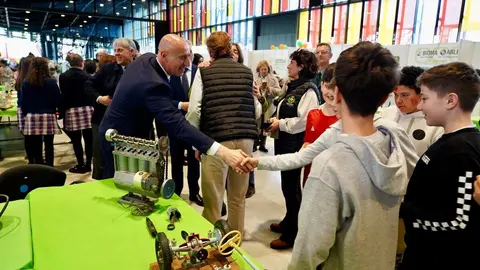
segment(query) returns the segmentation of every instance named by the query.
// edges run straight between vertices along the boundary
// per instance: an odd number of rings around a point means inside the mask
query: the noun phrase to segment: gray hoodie
[[[299,228],[289,269],[315,269],[322,264],[324,270],[333,269],[337,270],[348,269],[388,270],[394,269],[398,228],[399,208],[408,183],[407,168],[404,155],[400,148],[400,142],[393,132],[383,126],[377,126],[377,132],[367,137],[342,134],[334,145],[314,159],[308,181],[304,190],[299,217]]]

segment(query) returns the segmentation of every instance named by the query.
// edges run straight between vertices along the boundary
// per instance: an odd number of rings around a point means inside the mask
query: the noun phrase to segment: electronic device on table
[[[226,260],[236,249],[253,270],[259,270],[252,261],[237,249],[240,244],[242,236],[240,232],[236,230],[230,230],[225,220],[218,220],[214,225],[214,229],[208,232],[208,237],[201,237],[199,234],[182,231],[181,235],[183,239],[183,243],[178,244],[176,239],[169,240],[164,232],[158,232],[151,220],[147,218],[146,220],[149,233],[155,240],[155,248],[158,270],[185,269],[205,269],[203,267],[210,269],[222,270],[239,269],[239,266],[229,258],[231,260]],[[178,267],[180,260],[182,264]]]
[[[132,213],[135,215],[148,215],[155,211],[155,204],[158,200],[157,198],[162,197],[166,199],[170,198],[174,194],[175,188],[175,182],[171,179],[167,179],[168,173],[168,137],[162,137],[157,141],[149,140],[119,135],[116,129],[110,129],[106,131],[105,137],[107,141],[112,142],[114,147],[113,154],[115,170],[114,179],[115,186],[120,189],[128,191],[128,193],[117,201],[122,205],[132,207]]]

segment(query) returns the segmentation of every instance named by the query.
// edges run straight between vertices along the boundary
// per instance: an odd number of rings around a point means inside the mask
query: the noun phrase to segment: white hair
[[[129,49],[134,49],[132,50],[136,51],[136,46],[132,39],[126,38],[118,38],[117,40],[116,38],[113,44],[114,47],[119,46],[131,50]]]

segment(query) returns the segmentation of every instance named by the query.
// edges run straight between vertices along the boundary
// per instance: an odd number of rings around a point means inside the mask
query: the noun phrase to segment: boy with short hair
[[[361,42],[343,52],[338,59],[335,70],[336,87],[334,97],[335,108],[342,120],[343,134],[339,136],[336,144],[324,151],[313,160],[312,167],[304,192],[299,217],[299,230],[295,243],[289,269],[358,269],[381,270],[394,269],[399,208],[402,197],[405,193],[408,181],[405,158],[396,135],[384,126],[374,127],[374,114],[398,83],[397,63],[391,53],[380,45],[367,42]]]
[[[418,106],[424,113],[427,125],[444,127],[445,134],[426,151],[420,158],[412,175],[400,213],[405,223],[407,248],[404,254],[401,269],[475,269],[479,267],[477,258],[480,253],[480,206],[473,201],[473,184],[476,176],[480,174],[480,133],[472,123],[471,114],[480,96],[480,79],[473,68],[464,63],[456,62],[434,67],[424,72],[418,79],[417,83],[421,88],[422,99]]]

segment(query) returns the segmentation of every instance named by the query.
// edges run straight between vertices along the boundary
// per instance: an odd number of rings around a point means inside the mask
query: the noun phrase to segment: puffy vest
[[[203,83],[203,93],[201,109],[201,113],[200,130],[218,142],[240,139],[257,139],[258,135],[255,114],[254,100],[252,92],[253,79],[253,75],[250,69],[244,65],[233,61],[231,58],[221,58],[212,62],[210,67],[200,68],[201,75]]]

